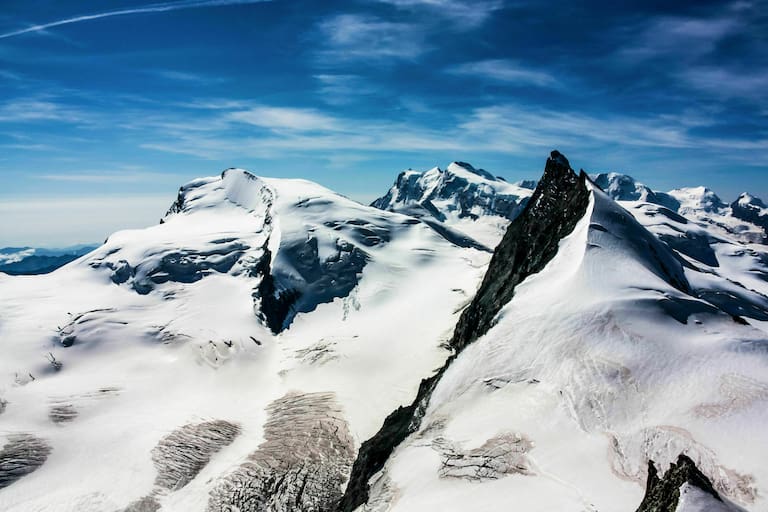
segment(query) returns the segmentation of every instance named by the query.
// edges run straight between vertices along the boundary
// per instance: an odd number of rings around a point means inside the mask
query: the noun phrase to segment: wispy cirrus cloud
[[[742,151],[768,148],[768,140],[739,137],[728,138],[703,134],[700,129],[715,126],[718,119],[700,113],[631,115],[621,114],[592,115],[576,110],[558,110],[529,107],[518,104],[499,104],[475,108],[438,127],[429,124],[390,120],[355,119],[315,110],[259,106],[248,107],[242,102],[236,102],[225,111],[210,111],[210,119],[202,123],[209,130],[185,130],[183,121],[177,122],[177,129],[165,130],[151,141],[142,144],[142,148],[212,159],[241,154],[259,158],[279,158],[285,154],[332,155],[344,150],[353,154],[372,152],[412,152],[438,151],[459,154],[474,150],[507,154],[524,154],[533,148],[574,147],[593,149],[615,148]],[[251,132],[240,127],[244,123],[260,130]]]
[[[277,131],[285,130],[302,132],[309,131],[335,131],[339,129],[337,120],[314,109],[309,109],[265,106],[257,106],[248,109],[232,111],[225,117],[230,120]]]
[[[694,88],[711,94],[718,97],[727,99],[736,98],[766,104],[766,92],[768,88],[768,71],[751,69],[739,70],[724,67],[704,66],[686,68],[678,74],[683,82]]]
[[[127,170],[125,171],[100,171],[73,173],[57,173],[35,174],[35,179],[58,182],[87,183],[137,183],[162,180],[167,181],[171,180],[175,182],[179,179],[176,175],[167,173],[134,171]]]
[[[390,4],[402,9],[425,10],[431,15],[452,20],[458,23],[458,28],[474,28],[484,23],[497,11],[504,7],[504,0],[499,0],[376,0],[382,3]]]
[[[207,85],[226,82],[228,78],[221,76],[212,76],[182,71],[167,69],[169,70],[155,69],[153,70],[145,70],[148,74],[162,78],[166,80],[178,82],[183,82],[191,84],[196,84]]]
[[[503,59],[490,59],[486,60],[465,63],[449,68],[445,71],[451,74],[488,79],[499,82],[523,85],[532,85],[542,87],[556,87],[560,85],[557,79],[548,72],[526,67],[515,61]]]
[[[629,42],[618,49],[617,57],[634,62],[644,61],[655,58],[695,59],[708,54],[728,35],[737,34],[744,25],[739,12],[734,11],[726,15],[711,18],[679,17],[666,16],[654,18],[640,26],[625,30]]]
[[[157,3],[131,8],[111,10],[97,13],[76,16],[30,26],[20,29],[0,34],[0,40],[29,33],[44,32],[48,29],[61,26],[112,17],[151,13],[158,13],[179,10],[232,5],[266,2],[270,0],[179,0],[170,2]]]
[[[374,60],[380,61],[389,60],[414,60],[427,51],[426,34],[418,25],[408,23],[387,21],[369,15],[343,14],[324,19],[317,27],[323,39],[323,47],[318,53],[320,60],[330,64],[347,61]]]
[[[369,97],[377,94],[381,92],[380,86],[376,86],[359,75],[349,74],[319,74],[313,76],[319,83],[318,92],[324,102],[333,105],[345,105],[356,101],[362,98]]]
[[[48,97],[31,97],[27,98],[15,98],[0,104],[0,122],[12,122],[57,121],[75,123],[82,123],[87,121],[89,116],[86,112],[79,108],[62,103]]]

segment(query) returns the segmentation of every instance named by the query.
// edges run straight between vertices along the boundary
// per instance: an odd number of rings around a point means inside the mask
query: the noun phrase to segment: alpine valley
[[[553,151],[539,180],[514,183],[460,161],[423,172],[405,170],[383,196],[367,207],[309,181],[265,178],[237,168],[184,184],[159,225],[114,233],[100,246],[49,274],[0,276],[0,510],[7,512],[196,512],[573,511],[768,511],[768,206],[746,192],[729,205],[706,187],[657,192],[623,174],[575,172],[563,154]]]

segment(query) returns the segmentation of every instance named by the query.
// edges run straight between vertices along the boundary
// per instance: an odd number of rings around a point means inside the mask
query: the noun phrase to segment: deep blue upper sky
[[[237,165],[263,175],[308,178],[363,201],[383,194],[402,168],[424,169],[462,159],[512,180],[538,177],[550,148],[564,152],[576,169],[625,171],[657,190],[704,184],[729,200],[744,189],[768,199],[768,4],[764,1],[706,2],[538,2],[506,0],[406,0],[308,1],[178,0],[163,3],[87,0],[3,0],[0,12],[0,244],[56,245],[101,239],[115,229],[156,223],[183,182]]]

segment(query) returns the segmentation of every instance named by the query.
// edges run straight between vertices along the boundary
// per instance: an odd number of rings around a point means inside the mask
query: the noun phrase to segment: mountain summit
[[[521,212],[533,190],[512,184],[481,169],[476,169],[469,164],[461,162],[453,162],[444,170],[436,167],[424,172],[409,170],[399,174],[394,185],[386,194],[372,203],[372,207],[404,214],[421,219],[438,231],[450,230],[459,232],[480,244],[491,249],[496,246],[509,222]]]

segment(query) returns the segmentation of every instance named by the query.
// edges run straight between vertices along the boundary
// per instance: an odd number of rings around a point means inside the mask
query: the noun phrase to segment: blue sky
[[[266,176],[309,178],[364,202],[384,193],[402,168],[424,169],[462,159],[511,180],[538,177],[550,148],[562,150],[576,168],[627,172],[656,189],[705,184],[729,201],[744,189],[768,199],[768,4],[764,1],[706,2],[538,2],[506,0],[387,0],[311,1],[175,0],[170,2],[3,0],[0,12],[0,245],[52,246],[101,240],[114,230],[156,223],[182,183],[195,177],[215,175],[228,166],[243,167]]]

